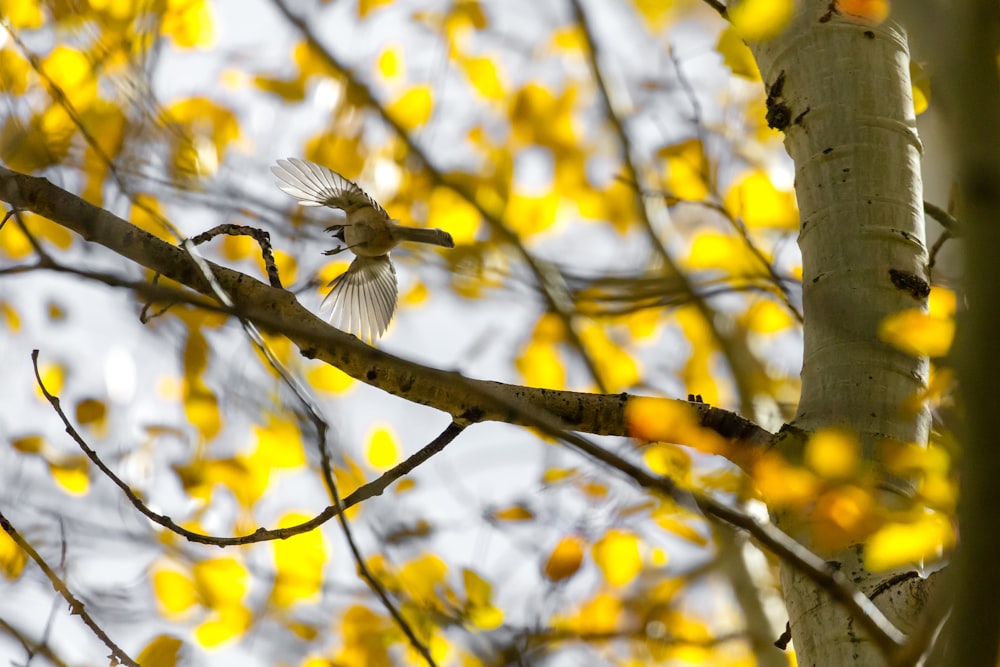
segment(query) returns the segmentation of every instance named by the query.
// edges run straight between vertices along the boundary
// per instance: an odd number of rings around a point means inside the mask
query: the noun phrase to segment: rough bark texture
[[[801,401],[794,425],[808,432],[827,426],[845,426],[860,437],[866,462],[877,466],[878,444],[886,440],[926,443],[929,429],[929,414],[903,411],[903,404],[926,385],[928,363],[897,351],[878,340],[879,323],[891,313],[925,305],[928,293],[920,169],[921,146],[915,130],[906,35],[891,21],[877,26],[837,13],[826,0],[809,0],[800,4],[798,16],[782,35],[765,43],[751,44],[769,94],[767,119],[786,134],[785,145],[796,166],[796,189],[801,215],[800,245],[803,254],[804,358]],[[782,578],[799,665],[883,664],[884,657],[828,595],[785,567]],[[877,602],[899,597],[885,591],[912,583],[912,578],[868,573],[861,564],[860,546],[826,556],[866,593],[880,592]],[[891,614],[904,632],[912,625],[918,598],[906,593],[913,602]],[[906,492],[905,480],[887,480],[897,491]],[[786,531],[797,528],[779,517]]]

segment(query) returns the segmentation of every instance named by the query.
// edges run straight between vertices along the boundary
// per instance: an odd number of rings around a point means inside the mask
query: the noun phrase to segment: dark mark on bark
[[[889,276],[894,286],[898,289],[909,292],[916,299],[921,300],[926,298],[930,292],[930,287],[928,283],[918,276],[912,273],[896,269],[889,269]]]

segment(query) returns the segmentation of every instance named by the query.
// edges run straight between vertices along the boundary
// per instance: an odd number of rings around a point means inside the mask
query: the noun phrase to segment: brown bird
[[[279,179],[276,183],[280,189],[296,198],[302,206],[324,206],[345,211],[346,219],[325,229],[346,245],[324,252],[330,256],[349,248],[356,256],[346,272],[331,282],[332,290],[324,299],[320,312],[328,312],[333,325],[366,341],[377,339],[384,333],[393,315],[397,301],[397,286],[395,270],[388,253],[398,244],[405,241],[430,244],[448,248],[454,248],[453,238],[444,230],[417,228],[403,225],[391,218],[381,206],[355,183],[328,168],[295,157],[279,161],[270,170]]]

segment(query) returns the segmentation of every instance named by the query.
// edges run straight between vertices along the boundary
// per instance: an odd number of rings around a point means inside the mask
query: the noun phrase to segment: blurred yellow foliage
[[[137,663],[146,667],[176,667],[178,660],[179,654],[183,644],[182,640],[171,635],[161,634],[152,639],[142,650],[136,659]]]
[[[701,426],[699,417],[696,411],[683,401],[668,399],[641,397],[633,397],[627,403],[625,409],[625,418],[630,436],[649,441],[660,441],[685,445],[706,453],[721,454],[729,450],[728,441],[714,431]]]
[[[724,207],[732,217],[740,219],[750,229],[772,228],[793,231],[798,229],[799,216],[794,192],[777,190],[767,173],[761,170],[754,170],[734,182],[724,196]]]
[[[560,539],[550,554],[543,568],[544,575],[553,582],[558,582],[573,576],[579,569],[582,563],[584,555],[584,540],[577,536],[568,536]]]
[[[952,518],[936,512],[927,512],[914,521],[906,523],[890,523],[883,526],[867,540],[864,552],[865,565],[871,570],[877,572],[920,563],[927,559],[939,558],[948,550],[954,547],[956,540],[956,533]]]
[[[740,0],[727,6],[728,17],[734,28],[743,39],[749,41],[761,41],[775,37],[783,30],[793,15],[794,9],[794,0]]]
[[[270,597],[271,602],[281,608],[288,608],[300,602],[318,599],[323,583],[323,568],[327,558],[327,549],[320,529],[314,529],[309,532],[297,535],[286,540],[273,541],[275,565],[275,575]],[[312,517],[299,513],[288,513],[279,520],[279,527],[284,528],[303,523]]]
[[[377,470],[385,470],[395,465],[399,460],[399,449],[396,439],[390,427],[386,425],[380,425],[372,428],[367,439],[366,452],[366,458],[369,464]]]
[[[355,385],[355,380],[344,372],[330,364],[319,362],[310,369],[307,373],[306,378],[309,384],[317,390],[334,394],[344,393]]]
[[[929,314],[918,308],[912,308],[889,315],[879,325],[879,338],[896,348],[913,356],[938,358],[947,355],[954,339],[956,324],[951,316],[937,317]]]
[[[433,111],[434,101],[434,93],[431,87],[427,85],[420,85],[409,88],[401,95],[387,105],[386,110],[387,114],[406,131],[412,131],[425,124],[430,118]]]
[[[19,579],[23,571],[27,561],[27,555],[13,539],[4,531],[0,531],[0,571],[6,579],[13,581]]]
[[[502,625],[504,618],[504,612],[492,603],[492,585],[473,570],[466,568],[462,571],[466,600],[464,611],[473,627],[479,630],[489,631],[494,630]]]
[[[699,139],[690,139],[665,147],[657,151],[657,156],[665,161],[664,186],[670,198],[682,201],[702,201],[709,193],[708,172],[708,163],[702,143]]]
[[[841,429],[829,428],[820,430],[811,435],[805,446],[805,460],[809,467],[819,476],[826,479],[848,479],[854,474],[860,461],[860,444],[855,435]]]
[[[600,569],[606,581],[613,586],[619,587],[628,585],[633,581],[642,569],[642,560],[639,547],[639,538],[633,532],[619,529],[613,529],[608,531],[596,542],[591,546],[592,558]]]

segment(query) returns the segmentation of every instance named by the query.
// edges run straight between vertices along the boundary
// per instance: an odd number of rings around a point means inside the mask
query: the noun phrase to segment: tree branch
[[[139,667],[98,625],[85,609],[85,605],[73,595],[66,585],[35,549],[25,540],[2,513],[0,513],[0,526],[17,544],[24,551],[32,558],[50,581],[53,587],[67,602],[71,614],[79,616],[83,622],[111,651],[111,656],[120,663],[132,667]]]
[[[355,379],[414,402],[445,411],[464,424],[496,420],[523,425],[517,418],[521,411],[500,406],[494,396],[503,395],[515,408],[532,406],[557,416],[566,429],[601,435],[629,435],[624,412],[629,402],[637,397],[627,394],[597,394],[536,388],[465,378],[458,373],[426,367],[378,350],[322,321],[305,308],[287,291],[275,289],[241,272],[209,263],[218,284],[231,296],[234,306],[229,310],[293,341],[305,357],[318,359],[337,367]],[[186,250],[167,243],[124,220],[56,186],[45,179],[22,174],[0,167],[0,199],[17,209],[33,211],[138,264],[209,296],[214,292]],[[683,402],[696,411],[703,425],[738,443],[746,450],[756,450],[770,442],[771,433],[736,414],[707,405]]]

